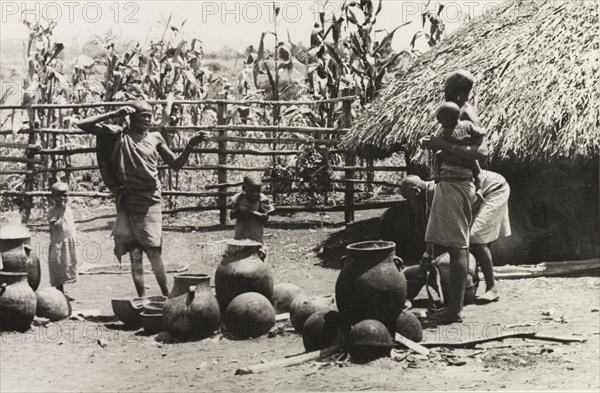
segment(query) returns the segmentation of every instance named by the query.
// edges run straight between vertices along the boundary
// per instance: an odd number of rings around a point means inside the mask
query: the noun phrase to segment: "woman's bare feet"
[[[481,302],[489,303],[494,302],[499,300],[499,294],[496,288],[497,287],[493,287],[489,289],[486,292],[480,296],[477,296],[477,300]]]
[[[462,323],[463,319],[461,315],[456,315],[451,313],[446,309],[444,309],[439,312],[432,313],[428,313],[427,318],[432,320],[438,324],[443,324]]]

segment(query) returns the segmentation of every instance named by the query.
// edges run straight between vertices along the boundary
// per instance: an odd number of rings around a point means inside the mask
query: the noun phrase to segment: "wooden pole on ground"
[[[253,365],[236,370],[235,375],[243,375],[256,373],[269,370],[280,367],[283,367],[300,364],[308,361],[322,359],[334,355],[340,351],[342,345],[339,343],[324,349],[306,353],[288,358],[280,359],[270,362]]]

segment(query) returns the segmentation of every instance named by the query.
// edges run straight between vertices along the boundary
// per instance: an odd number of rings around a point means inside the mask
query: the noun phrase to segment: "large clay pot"
[[[347,245],[347,253],[344,266],[338,277],[336,284],[336,300],[339,311],[349,324],[353,325],[365,319],[374,319],[383,323],[388,328],[390,335],[394,333],[396,320],[404,307],[407,294],[407,283],[404,275],[396,264],[395,247],[394,242],[376,241],[369,241]]]
[[[166,329],[172,336],[180,338],[202,338],[211,334],[219,327],[220,319],[220,311],[217,301],[210,288],[210,276],[206,275],[201,279],[200,275],[196,275],[197,284],[189,287],[186,293],[174,297],[170,297],[166,302],[163,309],[163,322]]]
[[[27,228],[20,224],[2,224],[0,227],[0,250],[2,261],[3,271],[10,272],[20,272],[27,273],[27,280],[29,284],[34,291],[38,288],[41,277],[41,271],[39,258],[32,250],[31,245],[31,236]]]
[[[237,337],[241,339],[258,337],[267,333],[275,324],[275,311],[269,300],[261,294],[253,292],[249,292],[238,295],[230,302],[224,316],[224,322],[227,330]]]
[[[207,278],[210,280],[209,276],[205,274],[199,274],[188,273],[184,274],[179,274],[174,276],[174,283],[173,287],[168,296],[168,298],[172,298],[180,296],[188,293],[190,286],[197,286],[205,282]]]
[[[298,295],[302,295],[305,293],[299,287],[293,284],[289,283],[282,283],[276,284],[273,288],[273,292],[272,303],[277,313],[285,313],[290,311],[291,304],[295,299]]]
[[[222,311],[225,311],[230,302],[237,296],[243,293],[250,292],[260,293],[270,301],[273,294],[273,280],[269,267],[263,260],[259,254],[261,243],[250,241],[236,241],[228,242],[226,251],[216,271],[215,278],[215,288],[218,301]]]
[[[319,311],[330,310],[335,309],[335,299],[332,295],[324,296],[307,297],[304,295],[299,295],[294,300],[290,308],[290,319],[295,329],[298,333],[302,333],[306,321],[310,316]]]
[[[14,330],[23,332],[28,330],[36,312],[36,295],[27,282],[27,273],[15,272],[0,272],[0,330]]]
[[[71,306],[68,300],[62,292],[52,287],[45,287],[36,291],[37,302],[36,309],[36,315],[40,317],[47,318],[51,321],[56,321],[64,319],[70,316],[71,312]]]

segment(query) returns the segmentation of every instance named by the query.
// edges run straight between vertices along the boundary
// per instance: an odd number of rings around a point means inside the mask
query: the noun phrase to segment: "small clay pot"
[[[340,339],[341,331],[344,325],[341,317],[338,311],[330,310],[322,310],[311,315],[306,321],[302,329],[304,347],[307,352],[323,349],[331,345]]]
[[[64,319],[70,316],[71,312],[71,306],[65,295],[60,291],[52,287],[45,287],[36,291],[37,304],[36,309],[36,315],[40,317],[46,318],[52,321],[56,321]]]
[[[293,301],[290,310],[290,319],[295,329],[298,333],[302,333],[303,328],[306,321],[310,316],[316,312],[326,310],[330,310],[335,308],[335,299],[333,295],[323,296],[307,297],[303,295],[300,295]]]
[[[379,321],[375,320],[364,320],[353,326],[349,334],[347,342],[349,352],[353,360],[360,362],[367,362],[377,358],[389,356],[391,352],[393,345],[391,337],[388,328]]]
[[[293,284],[289,283],[281,283],[277,284],[273,287],[273,292],[272,303],[275,309],[278,314],[283,313],[289,312],[292,303],[298,295],[302,295],[305,293],[299,287]]]
[[[412,312],[408,311],[402,311],[398,318],[396,322],[396,332],[409,339],[415,342],[421,342],[423,338],[423,330],[420,322],[416,316]]]

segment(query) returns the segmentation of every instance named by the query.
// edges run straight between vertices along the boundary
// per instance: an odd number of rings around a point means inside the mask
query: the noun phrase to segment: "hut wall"
[[[512,232],[512,236],[496,241],[491,248],[495,264],[530,264],[549,261],[595,258],[600,256],[599,165],[597,158],[585,162],[569,161],[565,160],[548,166],[523,168],[504,163],[492,169],[504,175],[511,187],[511,198],[509,204]]]

